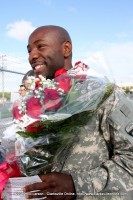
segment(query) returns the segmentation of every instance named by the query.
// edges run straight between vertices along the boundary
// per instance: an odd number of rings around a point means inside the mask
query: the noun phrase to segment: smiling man
[[[130,133],[126,128],[132,122],[133,116],[133,102],[129,100],[126,96],[118,87],[114,86],[106,101],[102,103],[102,104],[92,117],[89,116],[88,120],[85,126],[81,127],[76,142],[70,150],[68,154],[64,156],[64,161],[59,164],[55,171],[44,175],[45,174],[40,175],[42,182],[28,185],[24,188],[24,192],[32,192],[27,195],[28,199],[38,198],[42,196],[48,200],[69,200],[78,199],[89,200],[93,199],[108,200],[120,200],[131,200],[128,192],[133,190],[133,138]],[[63,68],[69,71],[72,67],[72,43],[68,32],[62,27],[49,25],[51,26],[43,26],[38,28],[30,35],[27,48],[29,55],[29,61],[33,71],[28,72],[25,77],[30,74],[35,75],[42,75],[51,79],[55,77],[56,71]],[[34,193],[35,190],[39,191],[38,193]]]

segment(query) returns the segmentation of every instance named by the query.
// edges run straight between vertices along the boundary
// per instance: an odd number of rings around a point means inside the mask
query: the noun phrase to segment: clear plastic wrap
[[[89,67],[83,63],[80,62],[75,65],[75,67],[68,71],[64,71],[58,75],[52,80],[48,80],[41,76],[36,79],[33,77],[29,77],[29,91],[26,96],[22,100],[21,105],[17,106],[13,108],[13,112],[14,120],[16,128],[16,140],[15,144],[16,154],[21,171],[24,176],[30,176],[38,174],[50,172],[54,163],[62,162],[62,158],[66,158],[69,153],[69,149],[74,143],[77,139],[78,134],[80,126],[83,126],[87,121],[90,116],[98,109],[101,104],[108,96],[112,92],[113,84],[109,82],[108,78],[91,76],[89,74]]]
[[[0,164],[2,164],[6,159],[6,151],[5,147],[0,144]]]

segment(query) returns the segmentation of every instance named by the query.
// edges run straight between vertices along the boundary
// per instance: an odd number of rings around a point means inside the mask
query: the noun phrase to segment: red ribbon
[[[2,196],[1,198],[2,192],[6,183],[9,178],[14,177],[20,177],[21,175],[19,168],[16,162],[16,161],[11,162],[13,163],[4,162],[1,164],[0,165],[0,200],[2,200]]]

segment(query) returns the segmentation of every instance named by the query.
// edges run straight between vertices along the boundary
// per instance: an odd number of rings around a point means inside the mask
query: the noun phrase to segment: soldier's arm
[[[109,193],[124,193],[133,190],[133,137],[131,136],[133,119],[133,102],[129,100],[123,95],[118,91],[105,103],[99,112],[100,113],[96,123],[97,127],[95,130],[93,139],[91,134],[88,134],[88,139],[86,136],[83,142],[77,146],[73,151],[74,156],[71,155],[72,159],[68,159],[68,163],[66,162],[67,167],[66,168],[68,172],[72,175],[77,193],[80,194],[93,194],[98,192]],[[88,141],[88,146],[86,145]]]

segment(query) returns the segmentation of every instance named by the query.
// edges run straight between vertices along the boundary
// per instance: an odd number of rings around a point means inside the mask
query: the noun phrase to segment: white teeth
[[[35,69],[39,69],[44,65],[39,65],[35,67]]]

